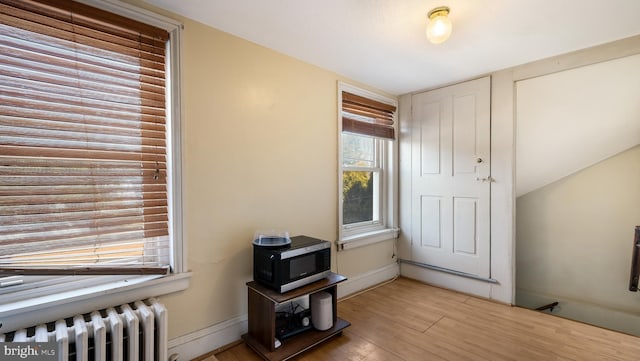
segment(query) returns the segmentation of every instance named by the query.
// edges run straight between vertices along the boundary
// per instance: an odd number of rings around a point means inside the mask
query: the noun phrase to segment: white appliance
[[[318,292],[310,295],[311,311],[311,320],[313,325],[317,330],[324,331],[330,329],[333,325],[333,308],[332,295],[327,292]]]

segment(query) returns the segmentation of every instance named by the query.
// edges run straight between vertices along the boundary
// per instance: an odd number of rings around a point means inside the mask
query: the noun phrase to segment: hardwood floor
[[[332,360],[374,361],[469,360],[640,360],[640,338],[521,308],[508,306],[451,291],[430,286],[405,278],[400,278],[392,282],[339,302],[338,307],[339,316],[353,323],[341,335],[299,356],[295,360],[321,361]],[[261,359],[249,348],[242,343],[215,355],[219,361],[248,361]]]

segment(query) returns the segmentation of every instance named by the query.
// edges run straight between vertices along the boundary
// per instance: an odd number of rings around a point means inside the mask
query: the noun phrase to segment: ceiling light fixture
[[[426,31],[426,35],[430,42],[434,44],[439,44],[447,40],[451,34],[452,30],[452,23],[448,16],[450,11],[449,7],[441,6],[442,7],[437,7],[428,12],[428,23]]]

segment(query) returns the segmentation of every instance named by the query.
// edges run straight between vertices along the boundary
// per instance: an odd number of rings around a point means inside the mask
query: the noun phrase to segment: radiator
[[[148,361],[167,361],[167,325],[168,321],[166,308],[155,299],[150,299],[94,311],[87,314],[82,314],[52,322],[22,329],[0,335],[0,342],[45,342],[54,343],[57,347],[56,352],[58,360],[97,361],[143,360]]]

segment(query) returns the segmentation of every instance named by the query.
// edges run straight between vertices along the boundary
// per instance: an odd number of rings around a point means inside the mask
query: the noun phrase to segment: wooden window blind
[[[342,94],[342,128],[343,132],[347,132],[371,136],[388,139],[395,139],[394,116],[396,110],[395,106],[343,91]]]
[[[65,0],[0,0],[0,276],[14,274],[139,274],[168,273],[170,246],[168,220],[167,153],[165,79],[165,58],[169,35],[167,31],[73,1]]]

